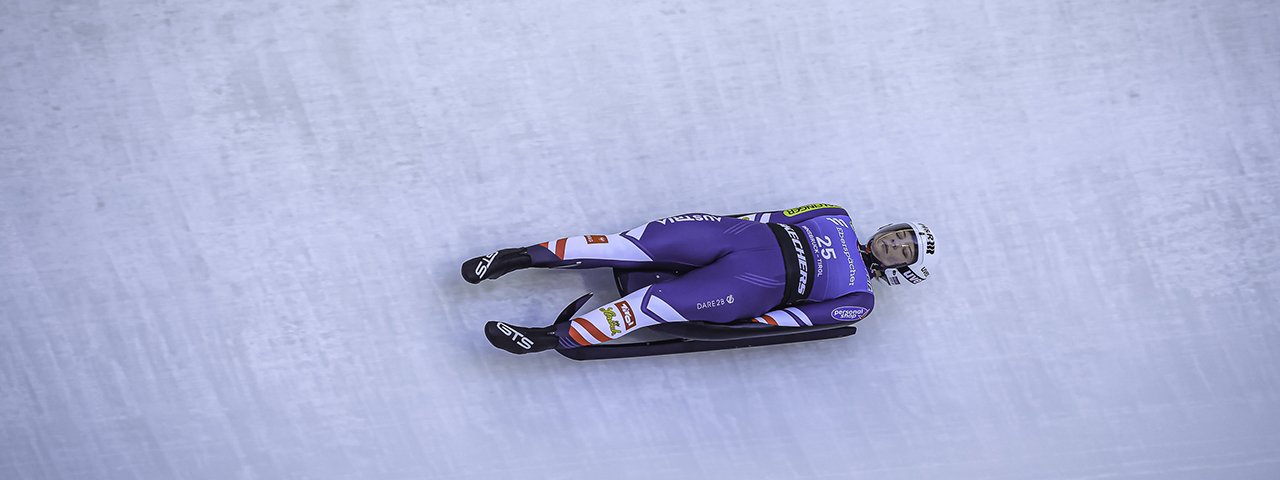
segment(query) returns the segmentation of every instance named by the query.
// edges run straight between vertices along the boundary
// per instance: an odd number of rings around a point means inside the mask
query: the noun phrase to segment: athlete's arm
[[[833,299],[783,308],[769,312],[764,315],[750,319],[754,322],[780,326],[804,326],[840,323],[854,323],[866,317],[874,307],[874,299],[872,294],[858,292]]]
[[[762,223],[775,223],[796,224],[817,217],[834,215],[847,216],[848,214],[843,208],[833,204],[815,203],[785,210],[747,213],[729,216]]]

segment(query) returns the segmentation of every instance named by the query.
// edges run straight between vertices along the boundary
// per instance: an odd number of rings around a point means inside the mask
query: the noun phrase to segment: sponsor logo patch
[[[479,277],[483,278],[489,267],[494,259],[495,259],[499,252],[494,252],[482,258],[478,264],[475,270],[475,274]]]
[[[784,230],[787,232],[791,240],[797,256],[799,267],[799,284],[797,288],[797,293],[803,296],[806,292],[806,286],[808,279],[808,263],[804,248],[798,235],[792,227],[788,225],[783,225]]]
[[[926,237],[926,253],[931,255],[935,253],[935,240],[933,235],[927,226],[921,225],[922,228]]]
[[[898,270],[907,280],[913,284],[919,283],[923,281],[923,278],[919,277],[912,271],[906,268],[899,268]]]
[[[845,306],[834,309],[831,313],[832,319],[843,321],[856,321],[862,319],[868,312],[867,308],[859,306]]]
[[[624,301],[621,301],[614,304],[617,308],[623,318],[623,322],[625,330],[629,330],[636,327],[636,322],[633,311],[628,302]]]
[[[608,324],[612,335],[617,335],[622,332],[619,330],[620,324],[615,318],[617,314],[612,307],[603,307],[599,310],[604,314],[604,319]]]
[[[585,237],[587,244],[608,244],[608,237],[605,235],[586,235]]]
[[[658,220],[659,223],[664,225],[671,223],[693,221],[699,221],[718,222],[722,221],[722,217],[705,214],[692,214],[688,215],[679,215]]]
[[[503,334],[507,335],[521,347],[527,350],[531,349],[533,345],[532,340],[518,332],[506,324],[501,322],[497,322],[496,326]]]
[[[826,208],[842,208],[837,205],[822,203],[816,203],[785,210],[784,209],[783,214],[788,217],[792,217],[798,215],[811,211]]]
[[[734,303],[734,296],[731,294],[724,298],[719,298],[703,302],[696,303],[696,309],[700,310],[706,308],[712,308]]]

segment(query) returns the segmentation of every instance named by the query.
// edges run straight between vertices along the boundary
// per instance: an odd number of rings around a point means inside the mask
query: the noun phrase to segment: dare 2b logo
[[[859,306],[843,306],[832,310],[831,314],[832,318],[836,320],[850,322],[857,321],[863,318],[869,311],[867,308]]]

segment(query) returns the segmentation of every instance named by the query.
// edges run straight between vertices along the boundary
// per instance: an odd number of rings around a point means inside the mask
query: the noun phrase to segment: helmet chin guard
[[[936,245],[934,236],[929,228],[923,222],[890,224],[883,226],[868,240],[867,245],[871,250],[871,255],[882,271],[881,279],[891,286],[922,283],[930,274],[929,267],[935,259]],[[876,256],[873,244],[881,240],[881,235],[888,235],[910,231],[915,250],[915,259],[905,264],[884,267],[879,256]]]

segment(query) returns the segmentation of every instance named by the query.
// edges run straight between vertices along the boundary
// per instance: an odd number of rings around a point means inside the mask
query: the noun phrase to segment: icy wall
[[[0,479],[323,479],[984,478],[1280,479],[1280,328],[1277,319],[1280,166],[1280,3],[1272,1],[1146,0],[828,1],[333,1],[5,0],[0,12]],[[457,264],[467,257],[571,234],[616,232],[668,214],[785,208],[816,201],[845,205],[862,233],[895,220],[925,220],[938,233],[943,262],[920,288],[880,289],[878,307],[856,337],[820,343],[650,359],[576,364],[550,352],[518,358],[490,347],[480,333],[486,319],[541,325],[582,291],[610,292],[607,272],[532,271],[475,287],[460,281]]]

